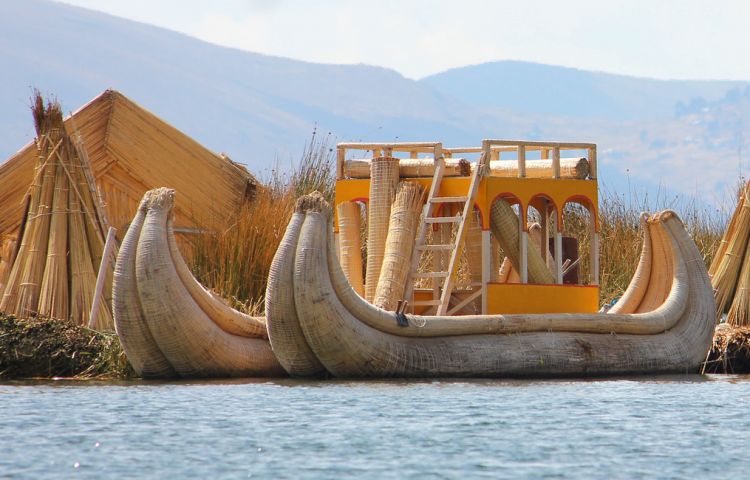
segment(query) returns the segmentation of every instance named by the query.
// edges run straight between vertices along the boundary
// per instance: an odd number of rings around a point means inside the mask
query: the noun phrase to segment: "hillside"
[[[577,118],[599,118],[613,120],[648,120],[673,118],[677,102],[690,101],[697,98],[714,101],[724,96],[728,90],[748,84],[741,82],[719,81],[704,81],[656,80],[580,70],[571,68],[516,61],[500,61],[453,69],[424,78],[421,82],[446,95],[452,96],[470,105],[482,108],[498,108],[535,114],[541,114]]]
[[[107,88],[115,88],[215,151],[223,152],[261,174],[280,162],[283,166],[296,157],[313,130],[332,134],[332,141],[442,140],[447,144],[475,144],[488,137],[589,141],[600,144],[601,176],[608,186],[623,191],[630,184],[642,184],[651,190],[661,187],[683,192],[713,194],[734,183],[750,135],[745,97],[748,86],[737,82],[663,81],[635,78],[520,62],[498,62],[450,70],[418,81],[408,80],[393,70],[365,65],[324,65],[268,56],[217,46],[175,32],[47,0],[5,0],[0,3],[0,71],[4,77],[0,95],[0,158],[6,158],[34,136],[28,106],[32,86],[57,95],[67,110],[74,110]]]

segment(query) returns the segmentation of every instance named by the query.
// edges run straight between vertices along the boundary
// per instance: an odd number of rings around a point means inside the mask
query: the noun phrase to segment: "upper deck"
[[[440,142],[401,143],[342,143],[337,145],[337,176],[335,204],[351,201],[368,203],[370,192],[369,163],[373,158],[383,157],[398,158],[400,179],[421,183],[427,192],[433,182],[434,160],[442,156],[445,160],[445,175],[437,192],[440,197],[458,197],[468,192],[472,171],[478,167],[482,154],[489,158],[474,197],[474,206],[482,231],[481,245],[465,246],[481,252],[482,283],[468,288],[469,293],[483,292],[480,309],[482,313],[589,312],[598,310],[599,257],[599,224],[596,145],[591,143],[544,142],[508,140],[484,140],[480,147],[444,148]],[[499,198],[508,202],[518,215],[520,260],[514,266],[518,283],[498,278],[496,247],[491,230],[490,209]],[[536,246],[554,274],[555,282],[551,284],[531,284],[528,279],[529,231],[535,223],[539,223],[544,237]],[[571,203],[581,207],[589,213],[587,230],[581,234],[584,238],[566,241],[566,245],[575,244],[575,253],[563,252],[562,244],[566,223],[566,212]],[[570,268],[576,268],[576,281],[569,281],[566,277]],[[589,254],[582,258],[577,249],[585,247]],[[587,272],[579,273],[583,264],[587,266]],[[417,296],[429,291],[417,290]],[[445,215],[451,214],[447,205]]]

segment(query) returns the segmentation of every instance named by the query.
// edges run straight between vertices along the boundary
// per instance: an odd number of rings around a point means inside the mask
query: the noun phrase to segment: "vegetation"
[[[329,137],[318,138],[315,133],[303,152],[301,162],[293,168],[290,174],[281,173],[278,169],[273,170],[267,179],[262,180],[253,201],[245,205],[238,215],[223,225],[213,228],[206,228],[191,241],[193,272],[201,282],[232,302],[235,307],[254,315],[263,315],[266,283],[273,257],[285,231],[297,198],[318,189],[329,200],[333,199],[334,181],[334,152]]]
[[[67,377],[89,378],[96,377],[123,378],[133,377],[134,373],[125,356],[117,336],[114,332],[102,333],[74,324],[68,321],[45,318],[20,319],[0,314],[0,378]]]

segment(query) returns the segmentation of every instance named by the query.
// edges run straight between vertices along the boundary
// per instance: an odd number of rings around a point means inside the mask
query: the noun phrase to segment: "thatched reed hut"
[[[156,187],[169,187],[181,192],[175,206],[175,225],[179,232],[197,227],[195,220],[205,221],[224,218],[238,211],[242,204],[252,195],[257,183],[247,170],[224,155],[212,152],[117,91],[107,90],[65,119],[66,129],[75,137],[79,136],[91,163],[96,184],[102,195],[109,224],[118,229],[118,237],[122,238],[145,192]],[[32,181],[38,154],[34,143],[30,142],[0,166],[0,235],[11,235],[19,229],[24,207],[24,197]]]

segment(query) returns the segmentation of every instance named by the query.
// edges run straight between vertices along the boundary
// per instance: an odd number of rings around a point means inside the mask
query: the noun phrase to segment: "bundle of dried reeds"
[[[747,289],[750,278],[742,282],[742,278],[750,275],[750,268],[742,265],[748,261],[746,254],[750,232],[750,184],[748,182],[739,200],[737,207],[723,236],[717,252],[709,269],[711,279],[716,301],[717,319],[719,319],[728,307],[734,302],[741,301],[737,307],[732,306],[732,321],[746,322],[747,313],[740,313],[741,309],[747,312],[750,305],[747,292],[739,292],[735,297],[735,292],[738,282],[743,283],[743,288]],[[741,270],[745,271],[743,276]]]
[[[404,178],[431,177],[434,173],[435,164],[433,158],[424,158],[420,159],[399,159],[399,175]],[[585,179],[589,173],[589,162],[584,158],[562,158],[560,162],[560,178]],[[352,178],[369,178],[372,159],[351,159],[345,161],[343,171],[345,177]],[[551,178],[553,174],[553,165],[552,160],[527,160],[525,164],[527,178]],[[518,177],[518,163],[514,160],[496,160],[490,162],[489,175],[499,177]],[[444,176],[450,177],[459,176],[469,176],[474,165],[466,159],[448,158],[445,162],[445,169]]]
[[[514,267],[518,267],[520,257],[519,218],[505,200],[499,199],[493,203],[491,210],[491,228],[493,233],[512,263]],[[528,279],[529,283],[554,284],[554,278],[549,270],[538,249],[531,248],[527,250]]]
[[[368,215],[367,255],[365,297],[371,303],[374,298],[380,274],[384,253],[390,218],[391,205],[394,199],[399,180],[399,163],[398,159],[386,157],[372,159],[371,166],[371,176]]]
[[[17,243],[15,237],[11,236],[4,236],[0,245],[0,293],[4,291],[5,287],[12,265],[13,256],[15,253]]]
[[[361,236],[361,214],[359,205],[355,202],[343,202],[337,206],[337,214],[339,230],[339,251],[342,267],[345,275],[354,289],[360,296],[364,296],[362,261]]]
[[[411,182],[400,182],[392,207],[383,261],[373,303],[384,310],[395,310],[398,301],[403,298],[411,263],[412,253],[418,226],[422,204],[423,188],[419,184]]]
[[[87,325],[96,286],[96,275],[104,245],[104,229],[106,224],[85,156],[72,141],[64,127],[61,107],[57,101],[45,103],[37,92],[32,109],[36,127],[39,156],[34,179],[27,194],[27,206],[20,234],[20,245],[12,265],[0,304],[0,311],[22,317],[38,315],[69,320],[80,325]],[[113,329],[110,304],[106,302],[94,323],[105,329]]]

